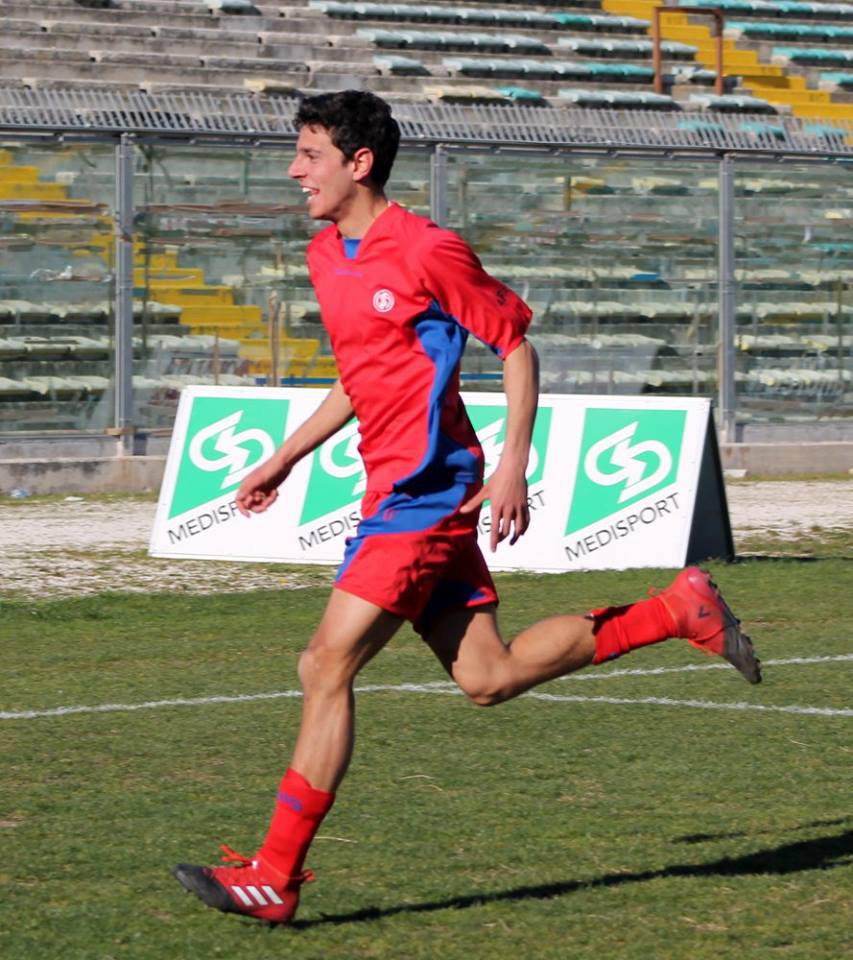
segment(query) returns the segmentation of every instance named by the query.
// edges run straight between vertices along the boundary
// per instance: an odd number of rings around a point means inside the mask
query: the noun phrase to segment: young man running
[[[528,528],[526,469],[538,394],[538,358],[525,336],[531,311],[511,290],[484,272],[477,258],[459,237],[387,200],[384,190],[399,144],[399,129],[386,103],[369,93],[347,91],[303,99],[296,118],[299,135],[289,174],[302,185],[310,218],[331,221],[308,245],[309,270],[341,374],[318,410],[241,483],[236,500],[243,515],[267,511],[294,465],[356,416],[368,482],[358,532],[349,542],[324,614],[298,665],[304,699],[301,724],[290,766],[281,781],[267,837],[253,857],[242,857],[225,846],[227,866],[178,865],[175,877],[208,906],[273,923],[289,922],[297,907],[307,850],[347,770],[353,747],[354,715],[353,681],[361,669],[408,619],[457,684],[476,704],[493,706],[541,683],[674,636],[731,662],[751,683],[760,682],[760,667],[748,638],[706,572],[688,567],[659,595],[635,604],[543,619],[507,643],[501,637],[496,619],[497,593],[476,539],[480,505],[489,500],[492,550],[507,537],[512,544]],[[508,409],[505,446],[494,474],[483,484],[483,455],[459,395],[459,364],[469,331],[492,348],[502,360]]]

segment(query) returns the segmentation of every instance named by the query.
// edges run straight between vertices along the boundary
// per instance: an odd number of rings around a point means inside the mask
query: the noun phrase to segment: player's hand
[[[467,513],[474,511],[489,499],[491,517],[490,550],[495,553],[497,545],[509,536],[511,546],[525,533],[529,526],[529,510],[526,478],[523,471],[499,466],[480,491],[460,508],[460,512]]]
[[[275,456],[257,467],[243,479],[235,498],[236,505],[239,511],[243,516],[248,517],[253,513],[261,513],[267,510],[278,498],[278,488],[288,475],[291,467],[277,464]]]

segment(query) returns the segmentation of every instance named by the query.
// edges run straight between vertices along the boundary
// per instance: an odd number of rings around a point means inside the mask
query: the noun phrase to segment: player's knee
[[[302,688],[306,695],[349,684],[352,680],[346,668],[346,661],[337,654],[335,650],[324,644],[312,644],[301,654],[298,665],[298,674]]]
[[[463,672],[454,672],[454,678],[462,691],[473,704],[484,707],[494,706],[508,699],[509,694],[505,686],[497,675],[477,671]]]

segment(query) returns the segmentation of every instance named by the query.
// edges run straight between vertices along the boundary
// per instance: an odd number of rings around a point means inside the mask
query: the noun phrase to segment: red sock
[[[593,663],[597,664],[620,656],[635,648],[659,642],[677,634],[677,628],[663,602],[657,596],[628,606],[602,608],[591,611],[594,624],[596,651]]]
[[[266,839],[259,851],[260,855],[271,863],[276,869],[289,876],[296,876],[300,873],[308,849],[322,821],[334,802],[335,793],[315,790],[306,779],[290,767],[280,783],[275,809]]]

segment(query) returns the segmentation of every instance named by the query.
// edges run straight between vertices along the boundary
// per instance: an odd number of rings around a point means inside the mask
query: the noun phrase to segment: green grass
[[[299,700],[284,699],[0,721],[0,955],[6,960],[146,958],[416,958],[448,960],[507,958],[762,960],[769,957],[836,960],[844,954],[853,888],[849,718],[685,707],[520,699],[492,710],[476,709],[459,696],[385,692],[359,696],[359,738],[354,765],[308,859],[319,881],[306,887],[296,926],[272,931],[205,909],[170,877],[171,864],[214,860],[220,840],[251,854],[261,838],[298,723]],[[256,693],[294,688],[297,656],[323,607],[325,588],[212,596],[111,594],[82,600],[0,603],[3,659],[3,711]],[[713,569],[730,602],[746,622],[764,660],[846,654],[853,609],[853,560],[833,543],[811,557],[757,558]],[[558,695],[668,698],[772,706],[849,707],[849,662],[767,666],[765,683],[751,688],[731,669],[559,681],[541,689]],[[641,597],[648,582],[666,583],[668,571],[501,577],[502,621],[508,635],[540,616]],[[415,635],[405,629],[363,673],[361,684],[423,683],[445,678]],[[645,650],[597,672],[711,663],[683,643],[671,642]]]

